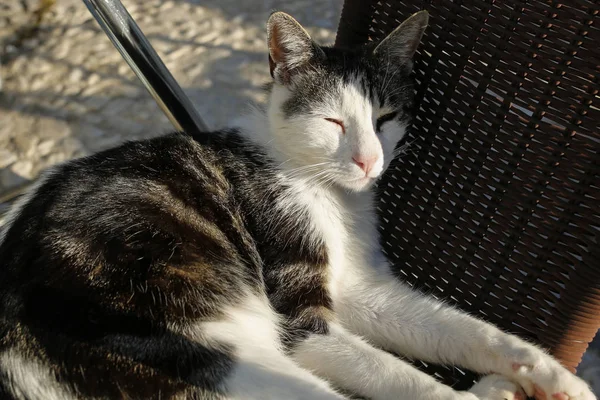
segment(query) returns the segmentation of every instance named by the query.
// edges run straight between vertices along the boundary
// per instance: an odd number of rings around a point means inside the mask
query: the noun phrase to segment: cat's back
[[[211,132],[193,136],[175,133],[152,139],[125,143],[119,147],[61,165],[48,172],[40,184],[27,195],[8,218],[6,229],[0,238],[0,287],[66,278],[70,271],[75,274],[91,274],[94,264],[112,264],[118,271],[126,264],[130,271],[150,268],[146,264],[183,262],[198,257],[201,253],[217,255],[227,262],[258,262],[245,223],[244,209],[247,197],[263,191],[269,180],[269,160],[260,150],[233,132]],[[114,282],[115,276],[106,276],[107,282]]]
[[[4,375],[25,368],[14,363],[26,355],[31,362],[42,363],[54,374],[72,382],[75,387],[90,387],[78,370],[85,365],[91,375],[109,374],[117,386],[95,387],[93,392],[116,397],[119,384],[140,383],[140,395],[156,387],[147,383],[150,377],[163,387],[186,387],[178,379],[182,367],[179,362],[187,363],[186,368],[199,368],[197,362],[210,363],[202,367],[212,371],[227,363],[227,356],[208,348],[190,349],[185,330],[199,321],[215,319],[227,304],[237,301],[251,285],[259,286],[261,260],[246,220],[247,199],[262,192],[270,167],[267,157],[233,131],[190,136],[176,133],[153,139],[133,142],[59,166],[47,173],[42,182],[24,198],[10,217],[0,242],[0,395]],[[165,365],[164,353],[177,348],[185,348],[184,360],[173,358],[173,365]]]

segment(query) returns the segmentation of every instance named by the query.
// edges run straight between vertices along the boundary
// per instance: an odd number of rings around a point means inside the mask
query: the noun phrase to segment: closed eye
[[[345,127],[343,121],[337,119],[331,118],[323,118],[326,120],[333,123],[338,125],[342,130],[342,133],[345,133]]]
[[[380,131],[382,126],[384,123],[393,119],[398,115],[398,112],[393,112],[386,114],[378,118],[376,122],[376,129],[378,132]]]

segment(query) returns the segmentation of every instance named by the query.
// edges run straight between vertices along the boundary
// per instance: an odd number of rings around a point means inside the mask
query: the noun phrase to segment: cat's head
[[[423,11],[413,15],[382,41],[354,49],[342,49],[319,46],[295,19],[282,12],[274,12],[267,22],[270,71],[273,81],[268,110],[271,140],[288,167],[323,184],[332,184],[357,191],[369,188],[389,165],[393,157],[395,147],[404,134],[410,119],[414,91],[411,75],[412,59],[428,22],[428,13]]]

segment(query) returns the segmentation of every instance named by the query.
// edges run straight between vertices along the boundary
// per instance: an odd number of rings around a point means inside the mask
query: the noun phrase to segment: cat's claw
[[[482,400],[526,400],[525,394],[522,390],[519,385],[505,377],[500,375],[493,374],[486,376],[476,383],[469,391],[471,393],[477,396],[477,399]]]

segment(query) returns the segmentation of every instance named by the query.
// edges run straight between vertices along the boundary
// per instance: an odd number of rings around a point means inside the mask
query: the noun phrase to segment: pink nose
[[[376,162],[378,157],[374,157],[356,156],[357,155],[353,156],[353,160],[365,173],[365,175],[368,175],[371,170]]]

